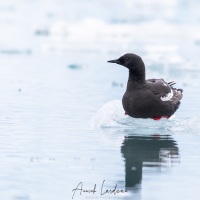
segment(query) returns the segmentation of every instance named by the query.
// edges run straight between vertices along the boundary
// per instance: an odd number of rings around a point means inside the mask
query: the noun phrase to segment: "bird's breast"
[[[140,94],[142,93],[139,91],[134,92],[136,93],[125,93],[122,100],[123,107],[126,113],[130,116],[136,118],[149,118],[151,115],[151,113],[157,112],[154,106],[151,106],[156,104],[156,101],[153,97],[153,101],[150,95],[148,92]]]
[[[144,106],[144,102],[141,104],[141,100],[140,95],[136,93],[137,94],[133,94],[126,92],[123,97],[122,100],[122,104],[125,111],[129,116],[133,117],[137,117],[138,115],[138,110],[141,110],[140,105],[142,105]]]

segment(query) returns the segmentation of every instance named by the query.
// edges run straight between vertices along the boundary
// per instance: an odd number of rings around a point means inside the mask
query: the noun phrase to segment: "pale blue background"
[[[72,190],[79,182],[83,181],[85,189],[92,188],[96,182],[98,189],[104,179],[106,188],[113,188],[117,182],[119,188],[124,189],[125,183],[125,155],[122,151],[124,138],[134,136],[133,140],[141,139],[145,145],[131,143],[129,151],[129,162],[139,157],[143,166],[141,181],[125,195],[116,196],[108,195],[110,199],[134,199],[138,200],[165,199],[199,199],[200,170],[200,128],[199,124],[200,108],[199,98],[200,70],[199,58],[200,52],[200,2],[193,0],[170,0],[166,1],[156,0],[63,0],[0,0],[0,200],[66,200],[72,198]],[[111,128],[92,131],[89,124],[91,119],[102,105],[115,99],[121,99],[125,90],[128,73],[126,69],[120,66],[108,64],[107,60],[117,58],[128,51],[141,55],[146,65],[147,71],[147,78],[163,78],[177,81],[177,87],[184,88],[184,98],[174,120],[167,125],[158,126],[152,121],[151,129],[147,123],[130,128]],[[152,146],[148,145],[149,136],[151,140],[157,140],[161,149],[151,153]],[[162,146],[162,137],[174,143],[172,149]],[[74,199],[85,199],[89,197],[103,199],[98,195],[76,195]],[[154,160],[154,152],[159,155],[158,160]]]

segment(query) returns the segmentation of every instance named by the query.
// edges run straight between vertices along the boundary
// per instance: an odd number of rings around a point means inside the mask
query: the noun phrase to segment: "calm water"
[[[200,72],[199,56],[200,46],[200,3],[196,1],[182,0],[171,0],[166,2],[155,0],[116,1],[106,0],[97,1],[85,0],[80,1],[60,0],[18,0],[0,1],[0,173],[0,199],[7,200],[54,200],[77,199],[134,199],[138,200],[171,199],[199,199],[200,171],[200,102],[199,82]],[[184,97],[180,108],[172,120],[155,121],[151,120],[135,120],[125,116],[119,102],[125,90],[128,73],[126,69],[120,66],[108,64],[107,60],[117,58],[128,51],[141,55],[146,64],[147,72],[147,78],[163,78],[177,81],[177,87],[184,88]],[[116,188],[127,192],[115,194],[105,193]],[[90,192],[71,191],[77,187],[81,188]]]

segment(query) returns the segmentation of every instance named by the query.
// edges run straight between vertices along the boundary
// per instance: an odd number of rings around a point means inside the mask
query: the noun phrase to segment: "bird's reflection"
[[[171,136],[167,135],[161,135],[163,136],[156,134],[158,135],[146,136],[148,137],[142,136],[126,136],[122,144],[121,151],[122,154],[125,159],[125,185],[127,189],[130,187],[132,188],[142,181],[142,171],[143,167],[157,167],[167,162],[172,162],[177,159],[178,155],[179,155],[178,151],[178,147],[176,143]]]

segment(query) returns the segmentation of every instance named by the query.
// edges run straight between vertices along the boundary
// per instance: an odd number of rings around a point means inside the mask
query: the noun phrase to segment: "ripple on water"
[[[91,128],[94,129],[116,128],[128,128],[135,129],[142,128],[155,129],[153,128],[160,129],[164,129],[176,131],[176,132],[184,130],[195,129],[199,130],[200,128],[200,119],[199,117],[185,118],[176,119],[175,116],[174,116],[169,119],[163,119],[159,121],[155,121],[151,119],[134,119],[124,114],[124,109],[123,109],[121,100],[115,100],[108,102],[100,108],[96,114],[94,116],[91,121]]]

